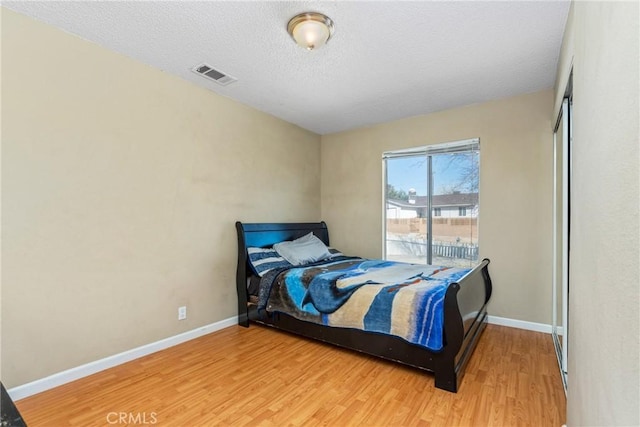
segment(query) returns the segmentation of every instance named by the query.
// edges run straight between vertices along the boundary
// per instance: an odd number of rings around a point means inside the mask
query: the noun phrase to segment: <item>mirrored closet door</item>
[[[569,326],[568,322],[569,280],[569,258],[571,168],[571,114],[572,102],[570,77],[568,86],[555,128],[553,146],[554,157],[553,218],[553,234],[552,323],[552,333],[565,392],[567,388],[567,362]]]

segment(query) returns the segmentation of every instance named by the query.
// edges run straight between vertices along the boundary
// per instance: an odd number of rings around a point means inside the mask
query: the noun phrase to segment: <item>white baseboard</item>
[[[156,352],[182,343],[216,331],[220,330],[238,323],[237,315],[233,317],[207,325],[170,337],[120,353],[48,376],[44,378],[37,380],[9,389],[8,393],[14,401],[33,395],[104,370]]]
[[[519,320],[494,316],[488,315],[487,318],[487,323],[492,324],[516,328],[551,334],[552,332],[552,326],[548,324],[537,323],[533,322]]]

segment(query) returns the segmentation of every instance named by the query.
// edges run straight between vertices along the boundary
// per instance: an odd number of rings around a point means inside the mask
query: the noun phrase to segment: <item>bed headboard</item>
[[[239,325],[248,326],[248,316],[247,303],[248,299],[247,290],[247,280],[253,273],[247,259],[247,247],[269,247],[276,243],[301,237],[311,232],[321,240],[328,246],[329,244],[329,236],[327,226],[324,221],[315,223],[244,223],[237,221],[236,225],[238,241],[237,281],[238,305]]]

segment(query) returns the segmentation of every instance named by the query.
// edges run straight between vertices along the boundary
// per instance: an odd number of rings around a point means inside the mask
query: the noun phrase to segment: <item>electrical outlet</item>
[[[178,308],[178,320],[185,320],[187,317],[187,308],[186,306],[182,306]]]

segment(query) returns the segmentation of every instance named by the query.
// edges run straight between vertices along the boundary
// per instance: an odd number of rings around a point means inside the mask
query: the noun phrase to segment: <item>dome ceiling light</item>
[[[331,37],[334,31],[334,26],[333,22],[330,18],[323,14],[315,12],[305,12],[295,16],[288,22],[287,31],[298,45],[308,50],[314,50],[326,44]]]

